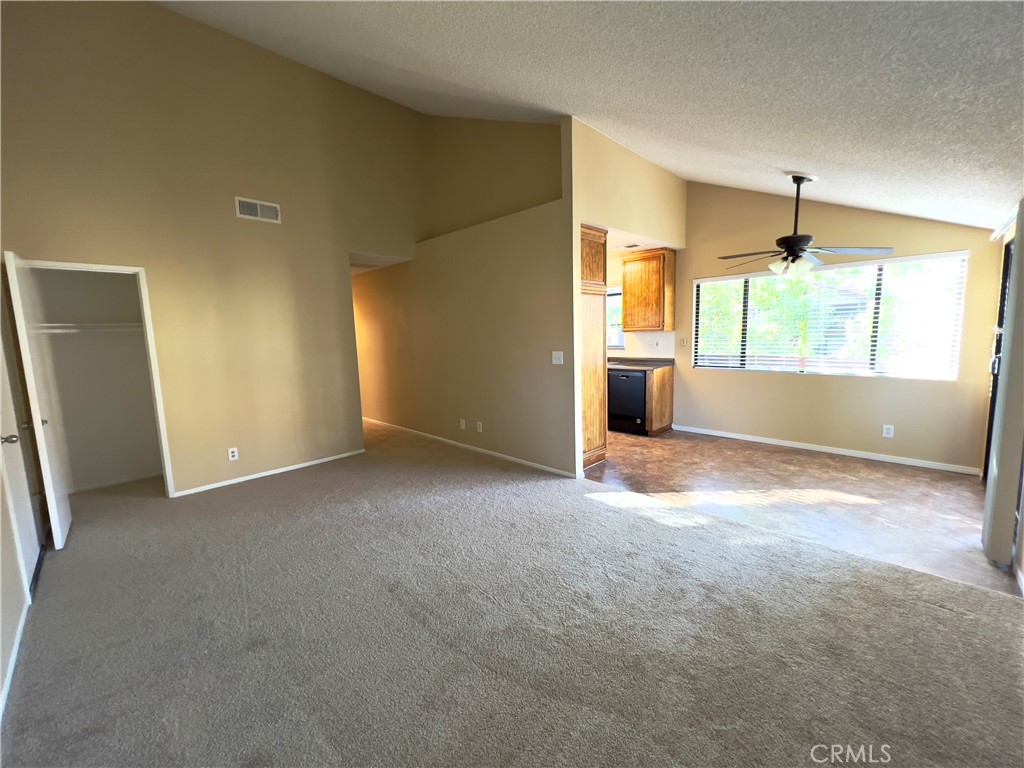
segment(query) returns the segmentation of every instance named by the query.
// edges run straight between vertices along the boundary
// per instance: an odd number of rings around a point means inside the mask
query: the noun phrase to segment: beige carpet
[[[1021,766],[1023,735],[1021,600],[673,507],[591,482],[559,478],[370,425],[366,455],[176,500],[159,499],[156,483],[79,495],[68,549],[48,557],[29,618],[2,730],[2,765],[552,766],[557,765],[811,766],[814,745],[873,745],[875,759],[891,754],[890,766]]]

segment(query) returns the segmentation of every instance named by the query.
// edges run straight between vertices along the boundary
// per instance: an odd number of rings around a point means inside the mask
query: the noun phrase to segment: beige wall
[[[574,472],[572,362],[571,268],[567,202],[559,200],[419,243],[413,261],[356,276],[353,281],[364,414],[368,417],[486,449],[565,472]],[[565,365],[551,364],[551,351],[565,352]],[[475,432],[475,421],[484,421],[484,433]],[[459,430],[459,417],[467,419],[467,430]]]
[[[350,250],[412,256],[419,233],[421,115],[148,3],[4,3],[2,11],[2,246],[25,258],[143,266],[147,274],[175,482],[180,490],[360,449],[362,442],[348,256]],[[236,219],[235,194],[282,204],[282,225]],[[226,449],[240,448],[240,461],[227,463]]]
[[[18,628],[27,600],[22,574],[18,563],[14,536],[8,504],[6,482],[0,482],[0,672],[1,680],[6,680],[9,667],[16,660],[12,658]]]
[[[621,229],[680,249],[686,245],[686,215],[687,182],[634,153],[573,117],[571,124],[573,210],[577,221],[605,228]]]
[[[562,198],[560,164],[560,126],[439,117],[424,118],[424,183],[422,240],[434,237]]]
[[[807,201],[801,208],[801,230],[813,233],[818,243],[838,245],[893,245],[896,256],[969,250],[964,323],[959,378],[953,382],[766,372],[695,369],[691,367],[693,278],[730,274],[717,256],[762,249],[784,233],[792,215],[792,198],[691,183],[687,211],[688,247],[677,262],[677,336],[687,339],[687,349],[677,349],[677,380],[674,421],[680,425],[890,455],[971,468],[980,467],[987,419],[991,330],[996,315],[1001,249],[986,230]],[[896,425],[896,439],[881,438],[882,423]]]

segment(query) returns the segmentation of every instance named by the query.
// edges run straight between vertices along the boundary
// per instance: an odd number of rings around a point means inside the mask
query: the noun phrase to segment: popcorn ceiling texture
[[[634,151],[686,179],[788,196],[793,186],[780,172],[792,168],[821,176],[805,193],[809,199],[993,228],[1003,222],[1022,195],[1024,168],[1024,5],[1017,3],[336,3],[167,2],[167,7],[426,114],[505,120],[553,122],[560,114],[571,114]]]

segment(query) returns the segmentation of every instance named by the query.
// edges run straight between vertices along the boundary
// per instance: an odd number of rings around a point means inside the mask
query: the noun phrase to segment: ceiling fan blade
[[[726,256],[718,257],[719,259],[724,260],[753,256],[764,256],[771,255],[775,253],[781,253],[781,251],[762,251],[756,252],[744,253]]]
[[[890,247],[816,247],[809,249],[814,252],[821,253],[839,254],[848,255],[877,255],[881,256],[890,255],[894,252],[894,248]]]
[[[748,261],[729,266],[728,269],[733,269],[737,268],[778,255],[781,255],[785,252],[779,251],[774,252],[766,252],[762,255]],[[734,258],[732,257],[719,257],[722,258]]]
[[[820,266],[823,262],[811,253],[806,251],[801,256],[808,261],[814,266]]]

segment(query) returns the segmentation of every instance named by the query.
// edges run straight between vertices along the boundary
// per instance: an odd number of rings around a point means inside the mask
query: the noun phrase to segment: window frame
[[[789,374],[901,379],[935,381],[958,381],[960,377],[960,365],[962,361],[963,333],[968,307],[967,287],[970,250],[964,250],[823,264],[814,268],[815,272],[873,266],[877,268],[876,287],[873,310],[873,320],[868,371],[854,372],[819,370],[784,370],[747,367],[747,356],[749,279],[770,276],[785,280],[786,276],[776,275],[769,270],[731,275],[719,275],[693,279],[691,302],[692,311],[690,367],[694,369]],[[878,289],[882,284],[883,267],[890,264],[933,261],[960,260],[964,261],[962,301],[957,334],[957,370],[951,378],[917,377],[876,371],[878,322],[881,305],[882,293]],[[698,289],[701,284],[744,281],[741,323],[741,338],[738,365],[716,365],[698,364],[699,344],[698,324],[699,320]]]
[[[606,340],[606,349],[621,350],[625,350],[625,338],[621,323],[619,326],[622,337],[622,345],[612,345],[608,344],[608,332],[611,327],[607,321],[607,303],[606,308],[605,326],[606,332],[605,336]],[[606,287],[606,303],[608,298],[614,295],[622,297],[622,286]]]

